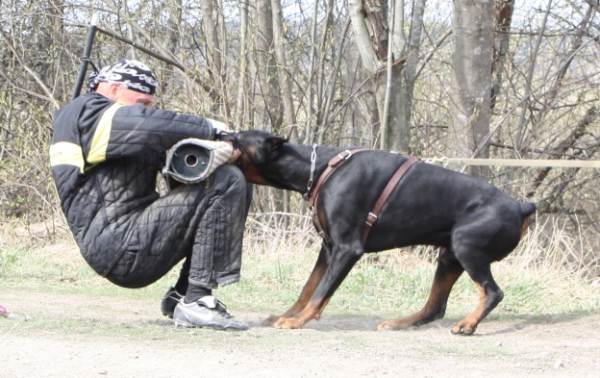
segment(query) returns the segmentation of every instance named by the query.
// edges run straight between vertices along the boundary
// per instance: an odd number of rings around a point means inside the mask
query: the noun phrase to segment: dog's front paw
[[[381,323],[377,326],[377,330],[379,331],[383,331],[388,330],[388,331],[395,330],[399,330],[403,328],[397,322],[393,320],[389,320]]]
[[[276,315],[272,315],[263,321],[262,325],[265,326],[274,326],[274,324],[282,317],[277,315]]]
[[[301,328],[302,325],[298,319],[294,318],[281,318],[273,324],[274,329],[275,328],[284,329],[297,329]]]
[[[452,327],[451,332],[452,334],[456,335],[460,335],[467,336],[471,335],[475,332],[477,328],[477,324],[474,324],[470,322],[464,320],[457,323]]]
[[[384,330],[394,331],[406,329],[414,326],[414,320],[409,318],[401,318],[397,319],[394,319],[382,322],[377,327],[377,331],[386,331]]]

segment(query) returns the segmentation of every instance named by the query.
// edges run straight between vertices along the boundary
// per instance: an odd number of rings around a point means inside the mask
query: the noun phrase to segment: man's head
[[[157,86],[156,77],[150,69],[144,64],[135,60],[124,59],[103,68],[99,71],[91,74],[88,80],[88,87],[90,91],[95,91],[114,101],[119,101],[128,105],[141,104],[147,107],[152,107],[155,101],[155,94]]]

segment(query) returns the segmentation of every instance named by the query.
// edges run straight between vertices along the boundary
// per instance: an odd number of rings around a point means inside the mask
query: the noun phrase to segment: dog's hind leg
[[[328,250],[327,245],[323,244],[319,253],[316,263],[308,280],[303,288],[299,297],[295,303],[283,315],[272,315],[263,321],[263,325],[268,326],[272,326],[281,318],[288,318],[293,317],[305,308],[325,273],[329,265],[328,262]]]
[[[473,256],[469,261],[462,261],[463,266],[478,288],[480,300],[478,307],[470,315],[458,322],[453,326],[451,331],[453,334],[470,335],[474,333],[480,321],[488,315],[498,304],[502,300],[504,295],[502,291],[495,282],[491,273],[491,269],[490,264]]]
[[[384,322],[378,325],[377,330],[399,330],[414,326],[422,325],[441,318],[444,316],[450,291],[455,283],[464,271],[463,267],[448,249],[442,248],[439,253],[438,259],[438,263],[429,297],[424,306],[420,311],[408,317],[390,320]]]

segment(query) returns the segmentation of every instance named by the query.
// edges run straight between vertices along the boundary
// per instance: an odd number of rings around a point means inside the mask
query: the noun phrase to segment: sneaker
[[[175,308],[179,302],[184,296],[177,292],[174,287],[170,287],[164,295],[161,302],[161,312],[166,316],[173,319],[173,315]]]
[[[243,331],[249,328],[246,323],[236,320],[226,311],[225,305],[213,296],[205,296],[192,303],[186,304],[183,299],[179,301],[175,309],[173,317],[176,326],[183,327],[206,327],[221,330],[230,330]]]

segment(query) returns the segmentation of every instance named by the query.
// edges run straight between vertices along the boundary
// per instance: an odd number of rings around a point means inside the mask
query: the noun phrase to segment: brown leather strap
[[[321,174],[318,179],[316,183],[312,189],[309,195],[309,205],[314,206],[316,202],[318,195],[320,187],[329,177],[333,172],[336,169],[348,160],[354,153],[362,151],[366,151],[368,149],[354,149],[352,150],[346,150],[342,152],[331,158],[325,170]]]
[[[321,186],[335,170],[345,163],[354,153],[369,150],[367,149],[353,149],[351,150],[346,150],[331,158],[326,168],[319,177],[316,183],[312,188],[309,194],[309,205],[312,210],[312,214],[313,222],[320,236],[325,238],[324,229],[320,223],[318,217],[316,205],[318,198],[319,190]]]
[[[381,210],[392,191],[410,167],[421,160],[410,157],[399,167],[386,186],[380,196],[375,205],[367,217],[365,227],[363,230],[362,241],[363,245],[365,245],[370,231],[373,225],[376,221]]]

